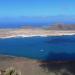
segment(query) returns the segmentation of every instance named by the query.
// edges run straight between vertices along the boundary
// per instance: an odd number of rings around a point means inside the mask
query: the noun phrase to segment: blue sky
[[[13,16],[17,17],[18,16],[27,16],[28,17],[33,16],[31,17],[35,16],[39,16],[44,17],[51,16],[66,15],[71,15],[69,16],[74,15],[75,15],[75,0],[0,0],[0,17],[5,17],[5,16],[9,17]]]

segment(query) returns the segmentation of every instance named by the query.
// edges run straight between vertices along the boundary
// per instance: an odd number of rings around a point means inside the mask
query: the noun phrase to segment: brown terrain
[[[56,62],[52,63],[54,62],[50,63],[52,62],[48,63],[49,62],[44,63],[44,62],[31,59],[19,57],[15,57],[5,56],[0,56],[0,74],[2,70],[3,71],[7,69],[13,68],[21,75],[75,75],[75,70],[74,72],[75,68],[75,62],[68,62],[64,63],[58,62],[57,64]]]
[[[29,59],[20,57],[16,57],[4,56],[0,56],[0,72],[7,69],[12,68],[13,68],[22,75],[48,75],[48,73],[45,73],[48,72],[48,70],[45,72],[44,71],[40,66],[40,63],[36,60]]]

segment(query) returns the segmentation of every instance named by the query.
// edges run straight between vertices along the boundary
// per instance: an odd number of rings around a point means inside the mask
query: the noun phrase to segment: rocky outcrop
[[[54,24],[56,25],[52,25],[48,27],[48,29],[53,30],[75,30],[75,25],[74,24],[72,25],[60,24]]]

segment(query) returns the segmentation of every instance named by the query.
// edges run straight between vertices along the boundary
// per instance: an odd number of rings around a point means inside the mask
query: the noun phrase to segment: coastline
[[[16,69],[17,71],[21,72],[22,75],[47,75],[52,74],[50,75],[55,75],[55,71],[59,73],[61,73],[60,75],[62,75],[62,73],[61,72],[63,69],[67,74],[67,72],[71,72],[72,74],[72,72],[68,70],[67,66],[71,69],[72,69],[74,65],[75,68],[75,63],[71,63],[67,62],[69,63],[64,63],[60,61],[58,62],[53,62],[55,63],[51,62],[51,64],[47,63],[43,63],[43,62],[37,60],[24,57],[20,57],[8,55],[0,55],[0,70],[2,70],[7,69],[12,67]],[[43,37],[52,36],[56,36],[71,35],[75,35],[75,30],[52,30],[38,29],[33,29],[29,28],[31,29],[0,29],[0,38],[3,39],[17,37],[24,37],[22,38],[27,37],[40,36]],[[54,66],[55,64],[55,68]]]
[[[57,36],[70,35],[75,35],[75,30],[48,30],[40,28],[33,28],[35,29],[31,28],[26,28],[28,29],[24,28],[26,29],[0,29],[0,38],[7,38],[20,37],[28,37],[39,36],[43,37],[52,36]]]

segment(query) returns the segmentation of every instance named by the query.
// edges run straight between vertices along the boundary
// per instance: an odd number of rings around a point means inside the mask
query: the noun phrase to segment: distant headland
[[[4,38],[17,37],[26,37],[39,36],[45,36],[43,37],[52,36],[56,36],[69,35],[75,35],[75,25],[73,25],[75,24],[71,25],[57,24],[56,25],[52,25],[45,27],[40,28],[42,27],[35,27],[35,28],[31,26],[25,26],[24,28],[24,26],[20,28],[0,28],[0,38]]]

